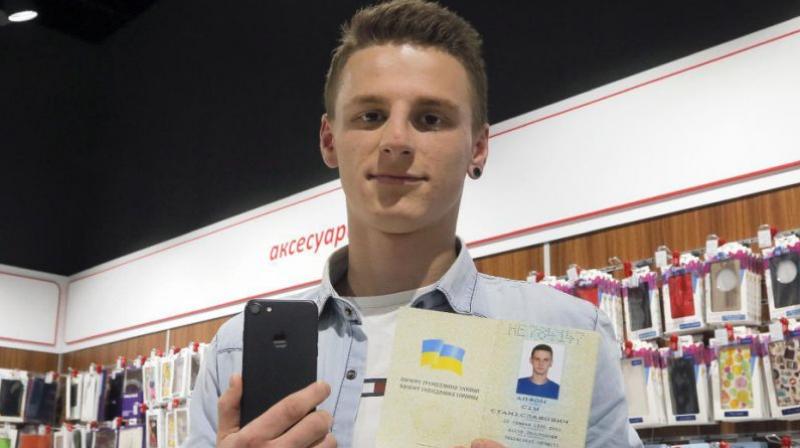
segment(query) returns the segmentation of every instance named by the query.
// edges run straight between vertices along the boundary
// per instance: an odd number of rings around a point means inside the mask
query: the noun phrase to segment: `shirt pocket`
[[[241,374],[242,368],[242,347],[231,347],[229,348],[222,348],[217,350],[217,359],[218,379],[221,394],[222,393],[227,390],[231,375],[236,374]]]

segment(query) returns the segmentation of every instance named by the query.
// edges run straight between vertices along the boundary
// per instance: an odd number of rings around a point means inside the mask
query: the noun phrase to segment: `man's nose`
[[[380,143],[380,152],[388,156],[409,156],[413,154],[414,150],[412,139],[413,128],[405,117],[397,116],[393,116],[385,123],[382,136]]]

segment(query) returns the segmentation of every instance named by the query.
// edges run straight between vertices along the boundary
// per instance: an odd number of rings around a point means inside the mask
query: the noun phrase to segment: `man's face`
[[[546,376],[549,370],[552,365],[552,354],[545,350],[536,350],[531,357],[530,360],[534,373],[538,375],[544,375]]]
[[[338,167],[351,218],[387,233],[409,233],[444,222],[455,224],[465,176],[473,166],[483,167],[487,151],[488,125],[480,132],[474,132],[471,120],[472,109],[468,75],[459,60],[442,51],[405,44],[372,46],[355,52],[350,57],[342,71],[333,121],[324,116],[320,133],[322,154],[327,166]]]

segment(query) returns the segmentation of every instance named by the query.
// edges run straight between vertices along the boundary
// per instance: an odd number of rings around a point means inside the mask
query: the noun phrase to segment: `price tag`
[[[723,328],[716,328],[714,331],[714,337],[723,344],[725,344],[728,340],[728,336],[727,329]]]
[[[772,322],[769,326],[770,341],[773,342],[777,341],[781,341],[784,339],[783,324],[780,322]]]
[[[760,248],[764,249],[772,246],[772,234],[770,228],[760,229],[758,232],[758,244]]]
[[[578,279],[578,272],[577,267],[572,266],[574,267],[570,267],[567,271],[567,276],[568,280],[573,281],[577,281]]]
[[[706,248],[705,252],[706,258],[710,258],[716,255],[718,248],[718,240],[716,239],[711,239],[706,241]]]
[[[628,285],[631,288],[637,288],[639,285],[639,275],[635,272],[627,279]]]
[[[662,270],[667,268],[668,266],[667,255],[668,255],[666,251],[664,250],[659,250],[655,252],[655,256],[654,257],[656,266]]]

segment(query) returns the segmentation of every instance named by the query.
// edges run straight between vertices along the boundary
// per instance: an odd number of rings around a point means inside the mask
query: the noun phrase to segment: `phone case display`
[[[191,353],[189,365],[189,395],[194,389],[195,383],[203,363],[206,349],[207,349],[208,344],[194,342],[190,345],[191,349]]]
[[[174,375],[174,356],[165,356],[160,359],[160,379],[159,386],[160,390],[158,395],[159,401],[168,399],[172,397],[172,387]]]
[[[765,398],[765,387],[763,373],[763,347],[757,335],[747,335],[724,338],[717,337],[711,340],[711,346],[714,352],[710,369],[714,406],[714,415],[717,420],[724,421],[753,420],[769,417],[768,405]],[[741,335],[745,331],[742,327],[738,327]]]
[[[15,427],[9,424],[5,424],[2,426],[0,426],[0,448],[15,448],[17,445],[17,440],[18,432]]]
[[[664,393],[663,389],[661,360],[657,346],[654,342],[636,341],[626,341],[625,355],[621,362],[621,367],[628,409],[629,421],[634,428],[649,428],[663,426],[666,422],[666,415],[664,405]]]
[[[722,324],[730,322],[739,325],[760,325],[761,313],[761,273],[763,262],[759,256],[752,253],[751,249],[735,242],[726,244],[719,248],[715,254],[707,259],[705,270],[707,322],[711,324]]]
[[[176,439],[177,437],[177,431],[175,417],[175,410],[169,410],[165,412],[166,448],[176,448],[178,447]]]
[[[183,408],[179,408],[174,411],[175,419],[175,431],[174,438],[177,447],[181,447],[188,438],[189,432],[189,425],[190,421],[188,408],[184,407]]]
[[[615,334],[616,341],[621,345],[624,340],[624,327],[622,313],[621,284],[609,274],[598,270],[582,270],[578,278],[572,283],[572,287],[558,288],[563,291],[587,301],[591,303],[603,311],[611,321]]]
[[[68,421],[76,421],[80,419],[82,383],[82,374],[76,370],[70,368],[65,383],[64,419]]]
[[[166,448],[165,428],[165,413],[163,409],[155,409],[153,410],[148,410],[146,414],[145,424],[146,430],[146,448]]]
[[[52,433],[53,440],[52,441],[52,448],[68,448],[69,444],[68,434],[62,431],[56,431]]]
[[[663,377],[666,400],[665,404],[668,423],[672,425],[701,424],[709,424],[713,422],[711,407],[708,374],[708,365],[710,357],[702,341],[694,341],[691,336],[684,336],[671,348],[660,348],[664,368]]]
[[[593,304],[599,308],[601,291],[600,288],[600,280],[607,278],[611,278],[609,275],[597,270],[584,270],[580,272],[579,276],[574,283],[574,295]]]
[[[18,448],[52,448],[52,435],[34,434],[25,434],[21,433],[18,437]]]
[[[92,433],[91,429],[84,427],[80,427],[76,426],[72,428],[70,434],[71,436],[69,448],[92,448]]]
[[[153,353],[146,361],[142,368],[142,376],[144,388],[144,400],[148,407],[153,408],[160,400],[160,392],[161,388],[160,373],[160,368],[161,364],[160,357],[158,357]]]
[[[104,427],[102,427],[93,432],[93,448],[116,448],[117,444],[117,432],[115,429]]]
[[[125,370],[121,369],[116,369],[106,376],[107,380],[103,400],[103,408],[102,421],[112,421],[117,417],[121,417],[122,413],[123,390],[125,375]]]
[[[0,369],[0,422],[22,422],[24,418],[26,392],[28,387],[28,373],[24,371],[4,369]]]
[[[678,334],[701,331],[707,328],[704,316],[705,311],[704,306],[705,293],[704,284],[704,263],[697,257],[689,253],[673,257],[673,263],[662,271],[662,295],[664,311],[665,333],[670,334]]]
[[[145,438],[145,430],[144,426],[138,425],[133,426],[126,426],[119,429],[118,436],[118,443],[117,448],[141,448],[144,446]]]
[[[123,394],[121,416],[127,420],[137,418],[140,416],[139,410],[140,406],[143,402],[143,369],[138,365],[138,360],[136,365],[126,368],[124,375]]]
[[[565,279],[561,279],[554,276],[547,276],[539,283],[551,287],[566,294],[577,297],[575,290],[574,283]]]
[[[793,420],[800,419],[800,328],[796,321],[792,321],[791,326],[794,330],[788,331],[789,325],[782,329],[780,323],[772,324],[777,326],[777,332],[772,328],[770,334],[761,335],[762,342],[765,346],[768,356],[764,356],[764,371],[767,383],[767,388],[772,418],[787,420]]]
[[[625,311],[627,337],[632,340],[644,340],[657,338],[662,335],[662,331],[660,307],[660,297],[657,285],[657,274],[645,266],[634,270],[632,274],[622,282],[622,294]]]
[[[33,374],[30,379],[25,410],[25,422],[47,424],[54,425],[56,417],[56,405],[59,386],[58,375],[52,372],[45,375]]]
[[[172,398],[185,399],[189,394],[189,377],[191,365],[191,352],[188,348],[184,348],[176,354],[172,356],[172,361],[173,371],[170,395]]]
[[[783,236],[775,239],[775,246],[764,250],[764,276],[766,280],[768,302],[771,319],[775,320],[785,317],[795,317],[800,316],[800,238],[794,235]]]
[[[69,425],[61,426],[60,431],[54,432],[54,442],[53,444],[54,448],[83,448],[83,442],[81,430],[75,427]],[[55,438],[56,433],[61,435],[61,445],[59,445]]]
[[[103,416],[103,400],[105,388],[106,371],[100,366],[96,366],[92,364],[89,371],[84,373],[82,377],[82,398],[80,420],[86,422],[101,421]]]

